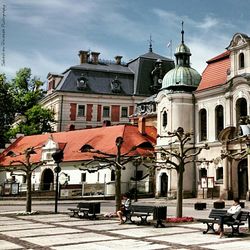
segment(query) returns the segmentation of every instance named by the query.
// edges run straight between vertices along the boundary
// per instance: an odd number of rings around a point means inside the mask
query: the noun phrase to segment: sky
[[[153,52],[169,58],[174,57],[174,51],[181,41],[181,22],[184,21],[185,43],[192,51],[191,66],[201,74],[205,68],[207,60],[225,51],[235,33],[244,33],[250,36],[249,25],[250,0],[162,0],[41,0],[0,0],[0,62],[0,73],[5,73],[10,80],[19,69],[25,67],[31,68],[33,75],[38,77],[45,82],[48,72],[61,73],[71,66],[79,64],[78,50],[87,50],[100,52],[100,59],[113,60],[116,55],[123,56],[122,60],[126,62],[148,52],[150,35],[152,39]],[[172,40],[172,49],[168,44]]]

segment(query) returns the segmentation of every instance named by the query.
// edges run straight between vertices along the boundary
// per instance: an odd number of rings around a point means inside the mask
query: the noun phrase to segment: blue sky
[[[5,31],[5,65],[0,67],[0,71],[5,73],[10,78],[14,76],[16,71],[22,67],[30,67],[33,74],[45,81],[48,72],[61,73],[70,66],[79,64],[78,50],[86,50],[99,51],[101,59],[112,59],[117,55],[122,55],[125,62],[147,52],[149,36],[152,35],[154,52],[167,57],[171,56],[170,49],[167,45],[171,39],[173,52],[181,40],[181,22],[184,20],[185,42],[192,52],[191,62],[193,67],[201,73],[206,66],[206,61],[224,51],[229,44],[233,35],[238,32],[249,34],[249,20],[250,0],[236,1],[232,0],[125,0],[1,0],[0,12],[2,21],[2,5],[6,4]]]

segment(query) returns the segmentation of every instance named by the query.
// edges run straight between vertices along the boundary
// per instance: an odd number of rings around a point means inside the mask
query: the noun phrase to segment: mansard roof
[[[141,155],[146,156],[150,155],[153,150],[153,146],[156,141],[156,129],[153,127],[146,128],[146,135],[142,135],[138,130],[138,126],[126,125],[117,125],[113,126],[78,130],[65,132],[51,133],[39,135],[24,136],[19,138],[0,154],[0,165],[5,166],[9,166],[13,160],[24,161],[24,155],[22,154],[27,148],[33,147],[36,153],[31,155],[31,163],[39,162],[41,159],[42,150],[48,140],[51,139],[56,143],[57,143],[59,148],[63,149],[64,153],[64,157],[63,162],[73,162],[93,159],[93,153],[87,152],[82,152],[81,149],[86,145],[90,146],[95,149],[111,154],[117,155],[117,148],[115,142],[117,137],[123,137],[124,141],[121,148],[121,154],[128,152],[134,146],[139,147],[128,155]],[[152,145],[149,147],[140,147],[140,145]],[[63,148],[59,146],[63,144]]]
[[[220,85],[225,84],[227,80],[228,70],[230,70],[230,51],[226,51],[222,53],[207,61],[207,66],[203,72],[201,81],[196,91],[200,91]]]

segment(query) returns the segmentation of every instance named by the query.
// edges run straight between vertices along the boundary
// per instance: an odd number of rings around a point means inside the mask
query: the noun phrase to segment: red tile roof
[[[149,135],[144,135],[140,134],[136,126],[128,125],[116,125],[118,126],[113,126],[80,130],[39,135],[25,136],[18,139],[0,155],[0,165],[8,166],[12,160],[24,160],[24,155],[20,155],[15,157],[5,156],[11,151],[17,155],[24,152],[28,147],[35,147],[36,154],[31,154],[31,162],[39,162],[41,158],[42,147],[52,135],[52,140],[58,143],[60,149],[64,149],[64,157],[63,161],[67,162],[89,160],[93,158],[93,154],[88,152],[81,152],[80,149],[87,144],[98,150],[111,154],[116,154],[117,152],[115,141],[117,137],[123,137],[124,143],[122,144],[121,151],[122,154],[127,152],[134,146],[138,146],[145,142],[154,144],[156,140],[156,129],[152,127],[146,129],[149,133]],[[138,148],[134,151],[130,153],[133,155],[139,155],[137,154],[147,155],[153,150],[152,146],[148,148]]]
[[[218,86],[225,83],[227,79],[227,70],[230,69],[230,51],[227,51],[207,61],[208,64],[202,75],[202,79],[196,91],[199,91]]]

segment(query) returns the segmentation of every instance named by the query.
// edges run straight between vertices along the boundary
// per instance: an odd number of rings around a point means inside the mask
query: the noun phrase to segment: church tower
[[[176,49],[175,55],[176,59],[176,64],[175,68],[166,73],[163,79],[161,91],[157,94],[156,101],[158,103],[157,110],[157,132],[159,135],[156,148],[165,148],[171,151],[175,142],[167,137],[169,131],[173,132],[175,130],[179,127],[183,128],[185,132],[189,132],[194,131],[195,117],[195,103],[193,93],[197,88],[201,79],[200,74],[190,66],[190,62],[191,52],[184,42],[184,36],[183,23],[182,21],[181,39],[181,43]],[[165,194],[175,194],[176,188],[176,171],[170,171],[167,165],[166,168],[162,168],[156,173],[157,179],[156,195],[161,196],[165,196]],[[191,193],[195,184],[190,181],[184,183],[184,189],[185,193]],[[185,173],[185,177],[194,179],[194,168],[189,168]]]

